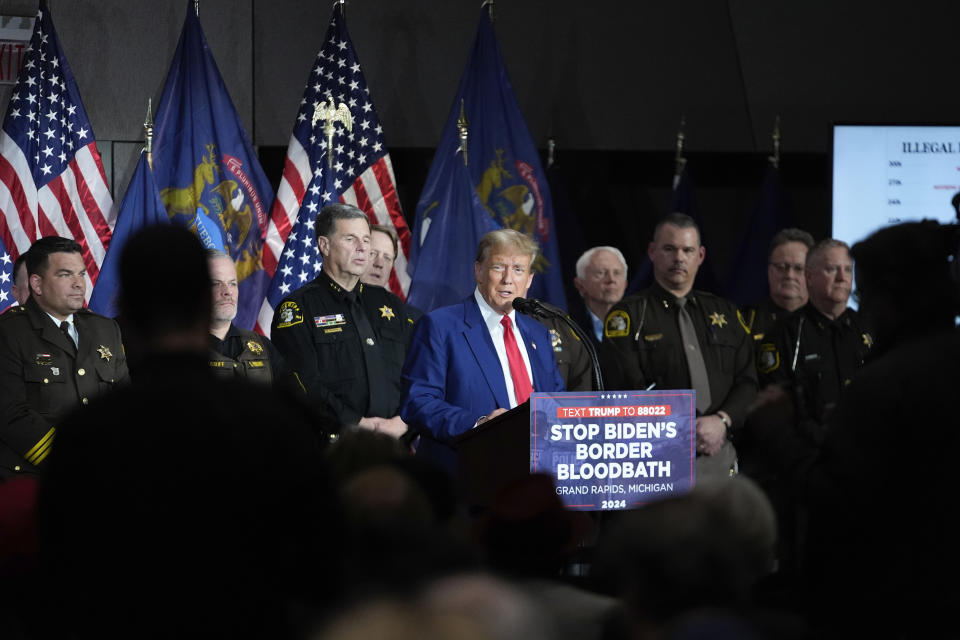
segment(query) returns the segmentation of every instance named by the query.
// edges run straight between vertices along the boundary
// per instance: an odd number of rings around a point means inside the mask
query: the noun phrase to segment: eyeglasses
[[[605,280],[609,277],[615,280],[619,280],[624,279],[625,275],[623,269],[603,269],[601,270],[588,270],[587,273],[588,278],[595,281],[600,281]]]
[[[806,267],[802,264],[781,262],[779,263],[769,263],[775,270],[782,274],[786,274],[792,271],[798,274],[804,273]]]

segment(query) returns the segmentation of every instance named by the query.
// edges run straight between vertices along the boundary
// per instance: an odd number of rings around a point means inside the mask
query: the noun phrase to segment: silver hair
[[[624,269],[624,277],[627,278],[628,266],[624,256],[620,250],[615,247],[609,246],[597,246],[589,249],[582,254],[576,263],[576,274],[578,278],[583,279],[586,277],[586,270],[589,263],[592,258],[597,252],[602,250],[611,252],[619,259]]]

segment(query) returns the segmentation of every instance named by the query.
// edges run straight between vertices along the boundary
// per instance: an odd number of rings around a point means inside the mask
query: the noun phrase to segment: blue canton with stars
[[[4,310],[14,302],[11,291],[11,287],[13,283],[13,275],[12,273],[13,261],[1,238],[0,241],[0,311]]]
[[[319,210],[326,204],[340,201],[340,196],[372,164],[387,154],[380,122],[374,110],[361,69],[339,8],[335,8],[333,17],[307,83],[300,105],[293,133],[308,154],[313,172],[313,178],[306,192],[294,226],[286,242],[267,295],[269,303],[274,308],[288,295],[320,274],[322,263],[314,235],[314,221]],[[332,170],[327,167],[326,144],[321,122],[311,129],[311,122],[315,108],[332,97],[338,104],[345,103],[353,116],[353,129],[348,133],[342,124],[337,124],[333,150],[334,162]]]
[[[26,50],[18,81],[12,94],[4,124],[4,130],[24,152],[30,164],[35,183],[39,189],[61,174],[72,160],[77,150],[93,141],[94,137],[73,76],[65,58],[45,4],[41,3],[30,44]]]

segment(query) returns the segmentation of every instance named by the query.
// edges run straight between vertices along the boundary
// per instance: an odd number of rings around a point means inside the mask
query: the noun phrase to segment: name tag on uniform
[[[251,368],[260,368],[264,367],[264,362],[262,361],[249,361],[248,363]]]
[[[332,315],[318,316],[314,317],[314,323],[317,328],[324,328],[347,324],[346,322],[344,314],[334,314]]]

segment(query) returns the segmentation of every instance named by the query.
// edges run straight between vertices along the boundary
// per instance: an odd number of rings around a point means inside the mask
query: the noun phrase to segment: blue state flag
[[[248,329],[253,327],[269,281],[261,263],[264,238],[274,194],[257,158],[253,147],[227,91],[191,2],[187,2],[186,18],[157,109],[154,152],[154,171],[162,200],[172,222],[195,228],[198,208],[213,222],[236,264],[239,282],[239,306],[235,325]]]
[[[759,200],[750,220],[734,261],[732,270],[727,280],[727,296],[740,306],[744,306],[757,303],[768,295],[767,267],[770,242],[778,231],[793,224],[792,208],[786,198],[782,186],[779,170],[771,161],[767,167],[761,188]]]
[[[566,308],[550,191],[538,154],[515,97],[498,45],[488,10],[483,7],[473,46],[423,191],[417,206],[409,273],[416,273],[418,261],[426,248],[417,246],[421,227],[441,204],[440,196],[454,190],[448,185],[455,180],[456,164],[464,162],[456,151],[460,145],[457,123],[463,109],[469,128],[468,161],[469,173],[481,204],[499,226],[512,228],[532,236],[540,244],[541,252],[534,265],[535,276],[529,295]],[[437,257],[437,263],[453,273],[455,262],[465,260],[472,263],[472,251],[469,257],[436,246],[444,255]]]
[[[88,305],[92,311],[112,318],[117,315],[116,298],[119,291],[119,268],[120,256],[128,239],[139,230],[145,227],[158,224],[170,224],[170,219],[166,212],[145,153],[142,153],[118,212],[116,226]]]
[[[469,172],[458,153],[451,167],[453,178],[439,185],[440,191],[434,193],[438,203],[418,230],[422,237],[415,235],[414,244],[419,246],[419,256],[412,276],[408,299],[410,305],[425,312],[460,301],[475,289],[474,259],[480,238],[486,233],[500,227],[483,206],[472,184]]]

